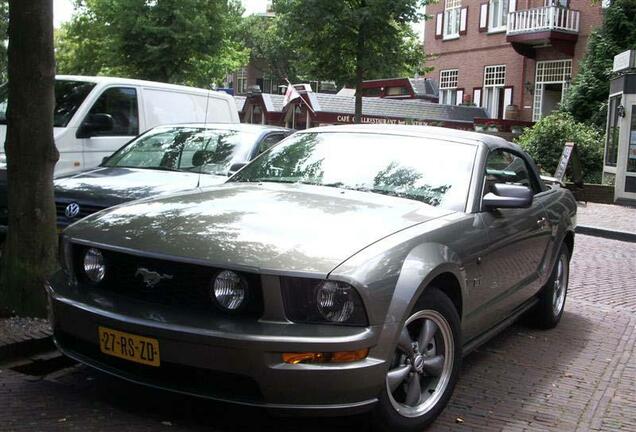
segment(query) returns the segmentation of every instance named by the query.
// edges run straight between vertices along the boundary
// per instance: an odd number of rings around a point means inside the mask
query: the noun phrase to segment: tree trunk
[[[354,123],[361,123],[362,109],[362,96],[363,90],[362,86],[363,76],[362,68],[359,66],[357,66],[356,71],[356,80],[355,103],[355,110]]]
[[[55,69],[53,41],[53,0],[9,0],[9,11],[8,90],[7,135],[6,142],[9,220],[7,240],[3,257],[2,284],[0,291],[0,304],[19,315],[44,316],[46,312],[46,297],[43,284],[56,268],[57,243],[56,218],[53,191],[53,180],[54,168],[59,156],[53,140],[53,124]]]
[[[361,123],[362,109],[362,84],[364,77],[364,66],[363,68],[365,52],[365,35],[364,31],[366,26],[364,22],[358,28],[356,52],[355,89],[356,87],[355,96],[355,104],[354,123],[358,124]],[[366,7],[366,3],[364,0],[361,5],[362,8]]]

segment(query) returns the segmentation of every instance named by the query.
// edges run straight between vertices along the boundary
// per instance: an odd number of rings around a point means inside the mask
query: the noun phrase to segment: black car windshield
[[[248,161],[259,135],[253,133],[234,130],[180,126],[178,127],[158,127],[136,139],[118,151],[105,162],[102,166],[111,167],[141,168],[173,171],[184,171],[208,174],[227,175],[232,165]]]
[[[54,127],[66,127],[73,116],[85,99],[95,86],[95,83],[80,81],[56,80],[55,85]],[[6,83],[0,86],[0,124],[6,124],[6,115],[8,99],[8,87]]]
[[[311,184],[364,191],[417,200],[430,205],[458,211],[464,211],[476,152],[476,146],[433,139],[382,134],[333,132],[310,132],[293,136],[261,156],[229,180],[236,182],[271,182]]]

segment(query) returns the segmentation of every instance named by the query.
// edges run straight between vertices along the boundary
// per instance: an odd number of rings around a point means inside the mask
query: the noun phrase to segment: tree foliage
[[[7,69],[8,67],[7,58],[8,26],[9,22],[9,6],[7,0],[0,0],[0,82],[5,82],[7,78]]]
[[[62,73],[74,73],[90,75],[111,74],[158,81],[190,84],[202,86],[221,80],[226,73],[237,68],[246,62],[249,52],[238,43],[239,25],[242,8],[236,0],[76,0],[76,11],[71,21],[62,25],[56,36],[58,69]]]
[[[588,183],[599,183],[601,178],[603,150],[603,135],[596,127],[576,122],[572,115],[566,112],[556,112],[548,116],[544,117],[531,128],[525,130],[523,134],[517,140],[524,150],[530,154],[543,171],[552,174],[556,171],[560,157],[566,142],[575,142],[581,161],[584,181]]]
[[[583,122],[605,129],[609,91],[609,86],[614,56],[625,50],[636,48],[636,0],[613,0],[610,5],[605,11],[605,17],[603,25],[593,31],[589,39],[586,55],[582,61],[580,70],[574,79],[573,83],[565,98],[564,109],[571,113],[576,121]]]
[[[306,73],[319,80],[335,80],[338,85],[356,86],[356,120],[360,121],[361,109],[361,84],[363,80],[413,74],[419,70],[424,56],[422,48],[409,24],[423,19],[420,9],[428,0],[276,0],[273,5],[278,18],[278,31],[281,38],[294,42],[299,61]]]
[[[295,40],[285,36],[281,30],[281,16],[265,16],[254,15],[243,18],[240,27],[241,41],[244,46],[250,50],[250,59],[253,64],[261,68],[263,73],[272,75],[277,78],[284,77],[295,83],[303,70],[295,45]]]

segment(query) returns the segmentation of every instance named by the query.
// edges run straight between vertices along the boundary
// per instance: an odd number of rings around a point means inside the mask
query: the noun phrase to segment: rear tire
[[[387,373],[386,382],[373,415],[373,430],[379,432],[418,432],[432,423],[439,415],[448,403],[458,379],[462,358],[460,319],[452,301],[440,291],[430,287],[418,301],[405,323],[396,345],[395,352]]]
[[[543,329],[552,329],[558,324],[563,314],[567,293],[569,278],[569,272],[570,252],[568,246],[563,244],[560,249],[558,257],[548,281],[539,294],[539,302],[531,312],[532,323],[537,327]]]

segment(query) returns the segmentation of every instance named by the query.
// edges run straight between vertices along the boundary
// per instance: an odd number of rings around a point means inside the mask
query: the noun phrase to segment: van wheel
[[[458,314],[451,300],[439,290],[430,287],[416,305],[412,313],[405,322],[386,376],[386,384],[380,396],[378,405],[375,409],[373,426],[375,431],[420,431],[434,421],[448,403],[458,378],[462,356],[460,321]]]
[[[563,314],[567,292],[569,277],[569,272],[570,252],[567,245],[563,244],[561,247],[558,258],[552,271],[550,278],[539,294],[539,302],[535,307],[531,313],[531,318],[535,326],[542,329],[550,329],[555,327],[559,322]]]

